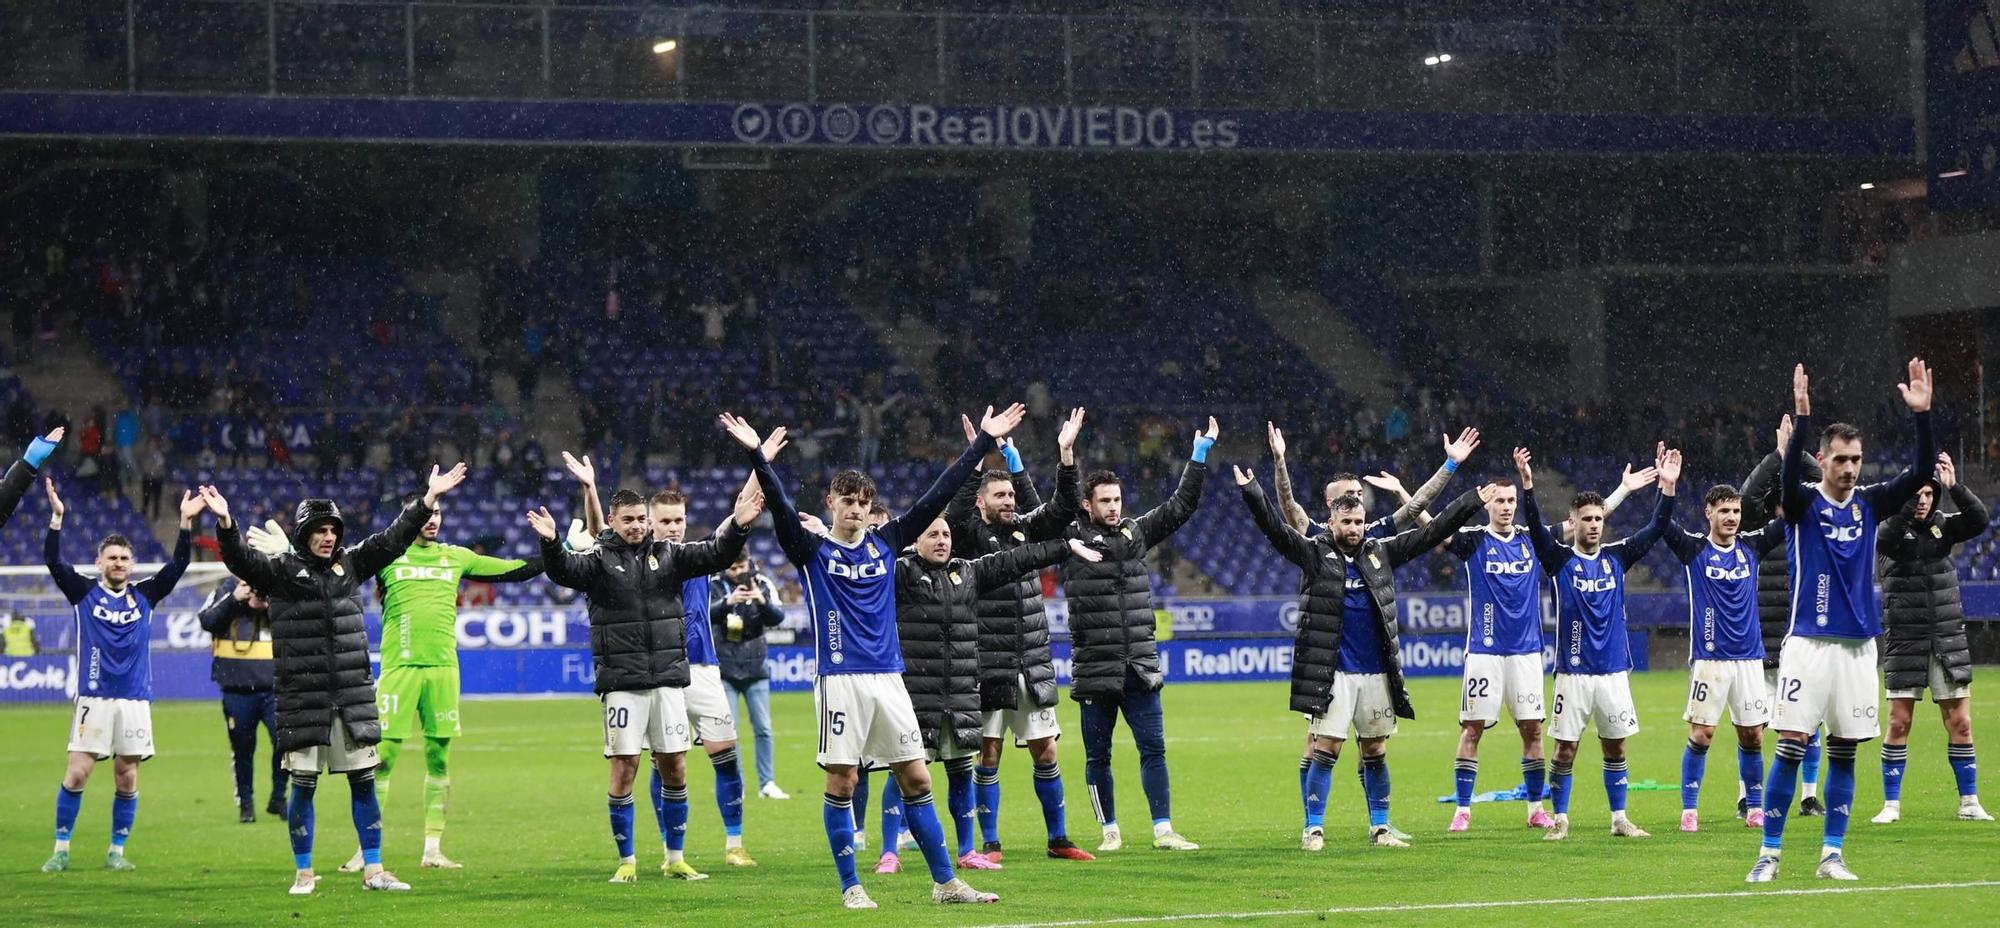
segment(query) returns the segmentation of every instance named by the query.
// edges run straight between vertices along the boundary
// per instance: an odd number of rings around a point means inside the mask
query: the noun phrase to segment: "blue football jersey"
[[[1382,651],[1383,641],[1379,607],[1364,580],[1355,561],[1350,558],[1347,562],[1343,601],[1343,616],[1336,668],[1341,672],[1352,674],[1378,674],[1387,672]]]
[[[1518,528],[1504,538],[1486,527],[1462,527],[1446,547],[1466,563],[1468,607],[1467,651],[1474,653],[1505,655],[1540,654],[1543,649],[1539,588],[1543,575],[1535,557],[1529,532]]]
[[[687,656],[690,664],[703,665],[718,665],[718,658],[709,621],[710,587],[711,578],[707,576],[688,578],[683,584],[682,598],[685,614]]]
[[[1934,474],[1936,452],[1928,412],[1915,414],[1915,466],[1882,483],[1858,487],[1844,500],[1834,500],[1822,485],[1801,480],[1806,437],[1811,428],[1808,417],[1794,417],[1794,432],[1782,460],[1780,481],[1785,520],[1791,524],[1789,555],[1792,584],[1790,635],[1851,639],[1872,639],[1883,633],[1880,604],[1873,587],[1877,529],[1881,514],[1898,511]]]
[[[752,448],[747,453],[767,500],[780,544],[801,575],[801,583],[814,632],[818,675],[900,673],[904,669],[897,630],[894,561],[899,551],[931,524],[995,444],[992,437],[982,432],[951,466],[905,511],[851,545],[807,532],[799,525],[798,512],[787,490],[760,452]]]
[[[1690,660],[1762,660],[1765,656],[1757,600],[1757,588],[1760,557],[1773,545],[1764,540],[1782,538],[1782,531],[1771,526],[1741,535],[1728,547],[1717,546],[1709,537],[1675,531],[1673,549],[1683,562],[1689,606]]]
[[[59,531],[51,530],[45,539],[45,560],[53,578],[73,607],[77,625],[78,671],[77,695],[150,701],[153,696],[150,668],[151,621],[156,603],[170,594],[188,564],[191,551],[190,533],[180,532],[173,560],[156,575],[114,591],[81,575],[60,558]]]
[[[1659,494],[1651,521],[1631,537],[1602,545],[1588,556],[1557,540],[1541,520],[1533,491],[1522,491],[1521,519],[1529,525],[1539,561],[1551,580],[1556,606],[1557,635],[1556,673],[1609,674],[1630,670],[1633,666],[1628,639],[1625,603],[1625,573],[1644,556],[1665,528],[1671,515],[1673,497]]]

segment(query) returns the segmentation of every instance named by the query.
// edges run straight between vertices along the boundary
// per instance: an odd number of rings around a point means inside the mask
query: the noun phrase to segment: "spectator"
[[[141,511],[148,520],[156,520],[160,517],[167,466],[166,456],[159,437],[148,438],[144,451],[139,458],[137,470],[141,481]]]
[[[732,702],[741,697],[753,731],[760,796],[776,799],[790,798],[775,782],[772,726],[770,720],[766,630],[778,627],[783,620],[778,591],[770,579],[762,574],[749,554],[740,554],[733,565],[711,580],[710,614],[722,679]]]

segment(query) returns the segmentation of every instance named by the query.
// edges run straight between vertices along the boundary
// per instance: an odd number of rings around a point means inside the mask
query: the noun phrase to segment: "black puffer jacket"
[[[1291,672],[1291,709],[1314,717],[1323,714],[1329,705],[1343,632],[1345,595],[1349,565],[1352,561],[1375,602],[1382,627],[1380,634],[1389,689],[1398,717],[1416,718],[1401,671],[1398,617],[1395,600],[1394,569],[1441,545],[1484,507],[1476,491],[1468,491],[1447,505],[1431,523],[1382,539],[1367,536],[1352,555],[1338,548],[1330,531],[1308,539],[1290,526],[1272,505],[1257,482],[1241,486],[1242,495],[1258,527],[1282,556],[1302,568],[1299,619]]]
[[[1025,573],[980,595],[978,604],[981,709],[987,711],[1017,708],[1021,697],[1017,679],[1024,679],[1034,707],[1054,707],[1059,697],[1051,651],[1047,614],[1038,573]],[[980,516],[975,501],[985,478],[982,473],[966,483],[943,514],[953,534],[953,556],[971,559],[1033,543],[1062,537],[1069,524],[1075,520],[1080,499],[1078,470],[1073,464],[1059,467],[1055,500],[1043,504],[1026,470],[1010,475],[1016,496],[1017,516],[1012,523],[988,523]]]
[[[687,618],[681,590],[687,580],[720,572],[733,563],[743,547],[747,532],[730,518],[708,540],[684,544],[649,540],[631,545],[609,528],[599,535],[597,547],[582,553],[568,551],[559,538],[541,541],[543,566],[550,581],[586,594],[596,693],[640,691],[663,687],[685,687],[691,681],[687,656]]]
[[[33,486],[37,470],[24,459],[15,461],[0,479],[0,525],[4,525],[17,508],[20,501],[28,490]]]
[[[1886,690],[1915,690],[1928,686],[1930,661],[1936,660],[1954,686],[1971,683],[1971,660],[1958,581],[1951,554],[1957,545],[1983,535],[1989,520],[1988,509],[1978,497],[1961,483],[1949,491],[1957,512],[1946,518],[1934,507],[1922,520],[1914,516],[1914,502],[1878,526],[1877,549],[1884,603],[1881,659]]]
[[[1791,587],[1789,543],[1770,548],[1760,560],[1757,584],[1757,599],[1761,632],[1765,648],[1764,668],[1777,668],[1784,638],[1788,635],[1791,618]],[[1767,454],[1746,478],[1740,492],[1744,509],[1739,530],[1747,532],[1770,525],[1780,532],[1789,532],[1792,526],[1777,517],[1781,497],[1779,483],[1780,454]],[[1821,476],[1818,466],[1809,457],[1801,460],[1805,480],[1818,481]]]
[[[293,538],[295,551],[277,556],[264,555],[245,545],[235,524],[218,528],[217,537],[223,560],[230,573],[264,594],[269,604],[279,750],[287,752],[331,743],[332,726],[338,718],[351,745],[374,745],[381,740],[360,586],[409,549],[434,511],[419,499],[406,506],[388,528],[324,560],[310,555],[304,539],[315,524],[328,520],[340,525],[337,511],[326,500],[302,503]],[[312,503],[326,504],[320,509],[309,508]]]
[[[1064,587],[1069,609],[1069,627],[1072,644],[1072,699],[1114,699],[1125,692],[1128,669],[1148,692],[1160,689],[1165,679],[1158,657],[1149,570],[1145,558],[1149,549],[1167,539],[1191,517],[1199,503],[1208,468],[1203,463],[1189,461],[1171,498],[1137,519],[1128,518],[1109,528],[1084,518],[1070,525],[1067,534],[1104,554],[1100,563],[1070,562],[1064,570]]]
[[[1028,571],[1054,565],[1068,554],[1067,540],[1054,540],[1020,546],[971,560],[952,558],[936,566],[913,553],[897,560],[897,630],[905,666],[903,678],[927,748],[938,749],[944,728],[951,728],[958,746],[979,746],[983,719],[980,692],[980,631],[977,608],[981,592],[1004,587]]]

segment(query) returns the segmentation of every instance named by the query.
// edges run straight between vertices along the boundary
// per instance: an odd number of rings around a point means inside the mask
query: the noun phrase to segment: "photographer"
[[[747,552],[711,581],[710,615],[724,685],[728,691],[732,707],[740,696],[753,729],[760,797],[776,799],[790,798],[775,782],[768,673],[766,629],[779,626],[783,620],[779,594],[772,580],[760,572]]]

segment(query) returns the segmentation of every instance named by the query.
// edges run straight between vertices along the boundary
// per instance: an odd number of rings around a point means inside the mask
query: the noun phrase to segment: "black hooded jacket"
[[[1148,692],[1161,688],[1165,677],[1159,662],[1147,554],[1187,522],[1199,504],[1207,471],[1205,463],[1189,461],[1171,498],[1137,519],[1127,518],[1114,526],[1103,526],[1084,516],[1068,528],[1068,535],[1105,554],[1098,563],[1072,562],[1064,570],[1064,587],[1068,602],[1073,666],[1072,699],[1118,699],[1126,690],[1128,674]]]
[[[1757,598],[1760,628],[1765,648],[1764,666],[1767,670],[1777,668],[1783,642],[1789,631],[1791,619],[1791,578],[1788,542],[1769,547],[1758,563]],[[1792,527],[1778,516],[1781,498],[1779,482],[1780,454],[1773,452],[1765,457],[1746,478],[1739,492],[1744,506],[1739,530],[1748,532],[1773,525],[1777,532],[1789,533]],[[1805,480],[1817,481],[1822,477],[1817,464],[1808,457],[1801,460]]]
[[[1951,557],[1954,547],[1985,533],[1990,517],[1984,502],[1961,482],[1948,491],[1958,512],[1946,517],[1935,502],[1925,518],[1915,518],[1915,500],[1879,525],[1877,539],[1879,575],[1884,601],[1884,626],[1880,652],[1886,690],[1916,690],[1929,685],[1929,665],[1934,659],[1954,686],[1968,685],[1971,680],[1971,660],[1956,569]],[[1940,499],[1937,481],[1931,482],[1934,502]]]
[[[1051,651],[1048,619],[1038,573],[1023,573],[1010,582],[983,591],[978,598],[979,646],[981,709],[987,711],[1018,708],[1020,697],[1019,680],[1024,680],[1031,700],[1038,709],[1054,706],[1059,697]],[[965,484],[943,514],[953,534],[953,556],[970,559],[1060,537],[1076,517],[1080,500],[1078,468],[1072,464],[1059,468],[1055,500],[1043,503],[1026,471],[1009,474],[1016,494],[1017,517],[1010,523],[986,523],[974,503],[985,476],[979,474]]]
[[[344,523],[330,500],[308,500],[300,504],[293,534],[293,552],[271,557],[248,547],[234,522],[216,531],[223,559],[230,573],[265,595],[269,605],[279,749],[287,752],[330,743],[333,723],[343,723],[350,745],[376,745],[381,739],[360,586],[409,549],[434,511],[419,499],[406,506],[387,529],[344,549],[337,538],[333,556],[324,560],[310,554],[306,539],[315,526],[331,521],[344,539]]]
[[[551,582],[586,594],[595,680],[596,694],[688,686],[690,679],[683,584],[688,580],[718,573],[733,563],[743,548],[747,532],[729,517],[711,538],[691,544],[650,540],[629,544],[613,530],[604,530],[595,549],[581,553],[566,550],[560,538],[541,541],[544,570]],[[706,613],[697,616],[696,621],[707,621]]]

